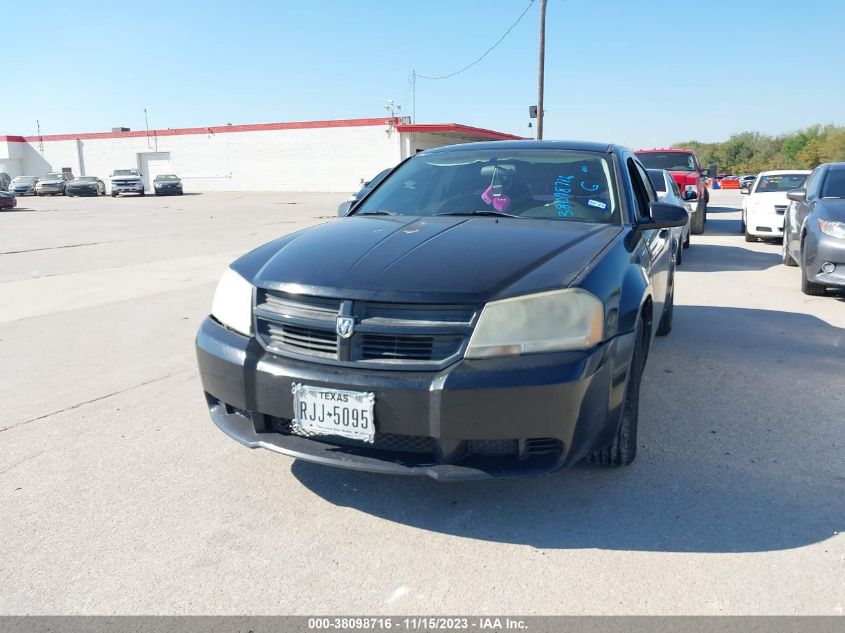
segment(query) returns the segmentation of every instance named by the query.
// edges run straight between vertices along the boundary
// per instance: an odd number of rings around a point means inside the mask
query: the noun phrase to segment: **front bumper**
[[[429,372],[351,369],[285,358],[265,351],[254,338],[243,337],[207,317],[197,335],[197,353],[202,382],[212,420],[231,437],[252,448],[262,447],[299,459],[346,468],[393,474],[427,475],[437,479],[470,479],[545,473],[573,463],[595,450],[610,443],[619,421],[634,338],[632,333],[617,337],[588,352],[564,352],[458,362],[442,370]],[[337,437],[294,434],[289,421],[293,414],[292,383],[375,393],[376,441],[373,445]]]
[[[72,187],[68,186],[65,190],[66,195],[84,196],[88,195],[95,196],[99,194],[99,188],[96,186],[76,187]]]
[[[0,197],[0,208],[8,209],[13,208],[17,206],[17,201],[15,197]]]
[[[746,229],[749,234],[763,238],[777,238],[782,237],[784,224],[784,215],[775,213],[751,212],[747,212],[746,217]]]
[[[183,190],[181,186],[169,186],[163,187],[157,186],[154,187],[155,193],[159,195],[178,194],[182,194]]]
[[[816,283],[830,287],[845,287],[845,240],[829,236],[820,232],[814,235],[814,240],[805,239],[805,271],[809,280]],[[834,270],[829,273],[822,272],[822,266],[827,263],[834,265]]]
[[[63,194],[65,190],[65,187],[61,185],[49,185],[45,186],[36,186],[36,193],[41,194]]]
[[[10,192],[17,196],[34,195],[36,192],[34,188],[17,189],[11,188]]]
[[[111,184],[111,193],[140,193],[144,191],[144,187],[143,183],[139,183],[135,184]]]

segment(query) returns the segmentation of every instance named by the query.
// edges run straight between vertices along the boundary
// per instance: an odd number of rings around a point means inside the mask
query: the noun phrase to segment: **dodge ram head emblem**
[[[351,337],[354,331],[355,318],[344,316],[338,316],[336,323],[336,332],[340,337],[345,339]]]

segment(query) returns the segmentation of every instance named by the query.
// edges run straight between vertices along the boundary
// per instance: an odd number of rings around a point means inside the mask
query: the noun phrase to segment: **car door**
[[[819,195],[820,185],[823,179],[824,171],[824,165],[820,165],[812,172],[805,183],[806,199],[802,202],[792,202],[787,209],[789,217],[785,219],[785,227],[789,225],[789,250],[796,260],[800,262],[801,237],[807,217],[811,212]]]
[[[652,328],[652,336],[656,330],[665,305],[672,254],[671,245],[672,236],[669,229],[643,231],[642,236],[649,259],[647,269],[651,277],[653,309]],[[630,176],[635,195],[636,213],[639,217],[650,217],[650,203],[658,199],[644,169],[639,163],[630,158],[627,162]]]

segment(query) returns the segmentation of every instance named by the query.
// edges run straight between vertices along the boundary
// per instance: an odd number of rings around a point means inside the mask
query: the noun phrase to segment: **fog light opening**
[[[831,273],[835,272],[836,265],[830,262],[826,262],[822,264],[821,268],[822,272],[827,273]]]

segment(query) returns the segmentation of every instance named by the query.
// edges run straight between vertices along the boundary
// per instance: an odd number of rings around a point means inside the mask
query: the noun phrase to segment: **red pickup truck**
[[[664,169],[670,172],[678,186],[684,199],[691,202],[695,201],[690,222],[690,232],[694,234],[700,234],[704,232],[709,194],[706,184],[706,179],[716,175],[716,164],[710,164],[707,169],[703,169],[694,151],[687,149],[650,149],[636,151],[635,154],[647,169]]]

